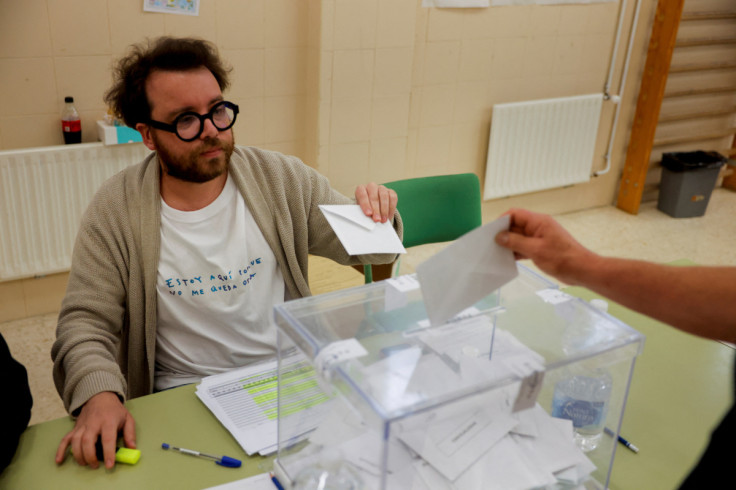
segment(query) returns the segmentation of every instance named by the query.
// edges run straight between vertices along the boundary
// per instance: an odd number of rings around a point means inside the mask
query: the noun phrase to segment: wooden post
[[[659,0],[655,15],[632,129],[618,195],[617,207],[632,214],[638,214],[650,158],[662,100],[663,98],[681,15],[683,10],[684,0]]]

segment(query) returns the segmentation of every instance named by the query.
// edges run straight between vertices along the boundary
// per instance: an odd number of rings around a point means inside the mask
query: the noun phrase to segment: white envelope
[[[446,248],[418,266],[416,270],[429,320],[433,326],[441,325],[458,313],[491,293],[518,275],[518,270],[512,251],[495,244],[495,237],[500,231],[508,229],[510,216],[504,216],[464,235]]]
[[[359,205],[319,205],[320,209],[335,232],[348,254],[355,255],[386,253],[407,253],[394,229],[391,222],[381,223],[374,222],[372,218],[365,215]]]

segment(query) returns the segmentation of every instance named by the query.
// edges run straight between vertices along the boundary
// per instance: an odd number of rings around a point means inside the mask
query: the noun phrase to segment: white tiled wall
[[[236,129],[236,140],[241,143],[284,149],[301,154],[304,146],[306,80],[307,10],[317,0],[203,0],[198,17],[143,12],[141,0],[25,0],[21,2],[1,1],[0,9],[0,149],[7,149],[62,144],[59,117],[65,96],[72,95],[82,117],[84,141],[96,141],[95,122],[106,113],[103,95],[111,84],[111,65],[131,44],[162,35],[201,37],[215,42],[233,69],[231,89],[228,96],[243,107]]]
[[[61,144],[58,116],[65,95],[72,95],[83,117],[83,140],[96,140],[94,124],[106,111],[102,98],[111,81],[110,66],[131,44],[163,34],[197,36],[214,41],[233,68],[232,85],[228,97],[243,107],[235,132],[237,142],[293,151],[328,175],[338,189],[351,194],[357,174],[378,182],[439,172],[474,171],[483,176],[483,152],[493,103],[602,91],[618,9],[618,2],[552,6],[528,5],[479,9],[422,9],[420,0],[202,0],[198,17],[143,12],[141,0],[28,0],[21,2],[4,1],[0,27],[0,149]],[[363,143],[355,154],[345,150],[355,143]]]
[[[322,0],[319,108],[319,148],[316,165],[340,189],[349,194],[356,183],[355,175],[342,171],[347,165],[355,169],[368,161],[368,180],[385,181],[440,173],[473,172],[483,175],[492,105],[496,103],[603,92],[618,13],[618,2],[551,6],[529,5],[475,9],[422,9],[420,0]]]
[[[260,146],[298,155],[329,177],[334,186],[350,196],[356,184],[367,181],[381,182],[440,173],[477,172],[482,182],[492,106],[497,103],[600,92],[605,82],[620,2],[567,5],[535,5],[466,9],[421,8],[421,0],[201,0],[199,17],[143,12],[141,0],[0,0],[0,149],[62,144],[59,117],[65,95],[73,95],[83,118],[83,141],[96,140],[95,123],[106,111],[102,98],[111,81],[110,66],[131,44],[164,34],[202,37],[214,42],[233,68],[231,88],[226,96],[242,107],[234,130],[237,143]],[[557,212],[607,204],[613,200],[625,143],[625,133],[636,102],[635,90],[625,99],[620,124],[621,144],[614,149],[614,171],[587,184],[501,203],[484,203],[484,212],[493,207],[544,203],[546,211]],[[646,50],[649,22],[656,6],[655,0],[643,0],[640,29],[629,73],[639,74]],[[598,154],[602,155],[613,117],[602,119]],[[624,26],[628,28],[633,8],[629,5]],[[612,107],[605,106],[604,115],[612,115]]]

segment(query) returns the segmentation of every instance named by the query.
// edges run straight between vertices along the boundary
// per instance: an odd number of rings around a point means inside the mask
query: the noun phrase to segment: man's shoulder
[[[155,159],[155,152],[152,152],[141,161],[130,165],[124,168],[110,177],[102,184],[101,188],[108,186],[121,186],[132,185],[143,182],[150,170],[156,170],[151,166],[156,164]]]
[[[140,195],[143,186],[145,182],[154,178],[156,170],[155,165],[155,155],[153,152],[141,161],[124,168],[111,176],[101,184],[94,196],[93,201],[98,203],[102,202],[113,205],[133,195]]]
[[[248,178],[287,179],[297,179],[302,180],[317,171],[303,163],[301,159],[295,156],[287,155],[276,151],[247,146],[236,146],[231,159],[231,163],[236,170]]]
[[[230,160],[238,165],[244,166],[248,165],[265,168],[277,168],[282,165],[293,166],[306,166],[298,157],[284,154],[278,151],[270,150],[249,146],[236,146]]]

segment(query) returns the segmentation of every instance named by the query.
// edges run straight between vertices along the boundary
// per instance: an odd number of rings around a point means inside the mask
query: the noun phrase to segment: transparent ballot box
[[[285,488],[410,489],[607,488],[616,448],[616,442],[634,364],[643,344],[643,335],[590,304],[563,292],[554,284],[520,265],[518,277],[442,325],[430,325],[416,277],[406,276],[290,302],[274,307],[278,332],[278,447],[274,470]]]

